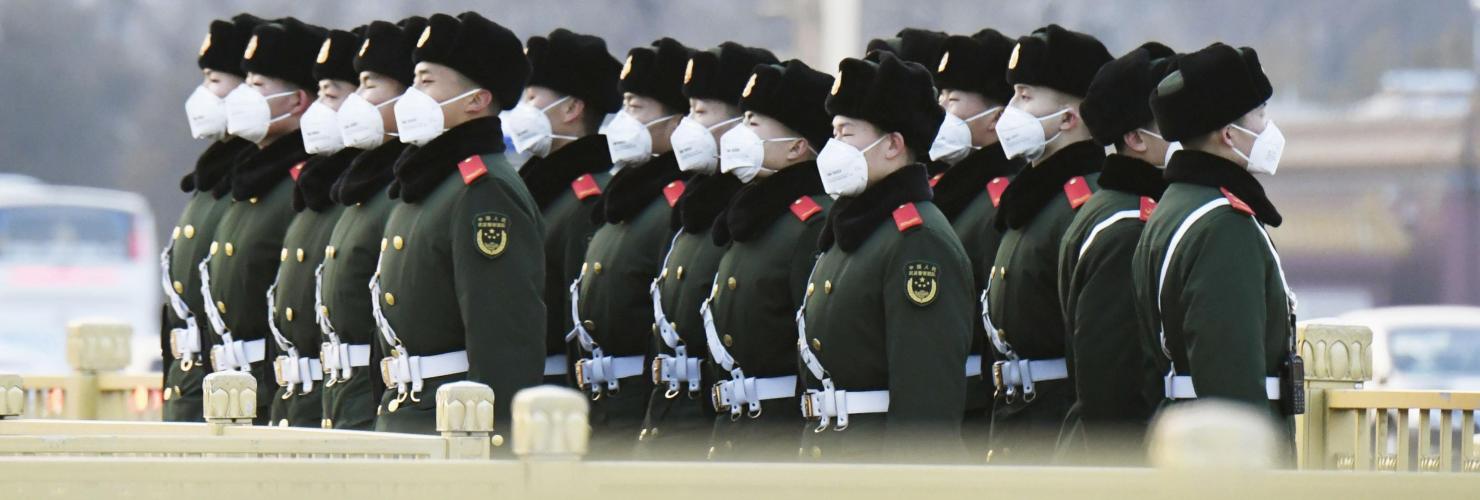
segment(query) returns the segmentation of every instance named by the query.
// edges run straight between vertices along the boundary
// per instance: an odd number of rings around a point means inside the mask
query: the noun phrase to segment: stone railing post
[[[460,381],[441,385],[436,392],[436,429],[448,442],[448,458],[459,459],[485,459],[491,457],[492,447],[503,446],[503,436],[495,435],[494,392],[490,387],[484,384],[468,381]]]
[[[237,371],[223,371],[207,375],[203,382],[203,407],[204,419],[211,426],[213,434],[219,435],[225,426],[244,425],[251,425],[252,421],[257,415],[257,383],[254,377],[249,373]]]
[[[587,453],[590,430],[588,421],[589,403],[586,397],[575,390],[553,386],[542,386],[519,391],[512,404],[514,441],[514,453],[523,460],[578,460]]]
[[[1155,419],[1148,438],[1149,462],[1155,467],[1165,469],[1215,471],[1242,470],[1263,470],[1278,467],[1286,456],[1279,432],[1266,412],[1245,403],[1208,399],[1174,405],[1163,410]]]
[[[1359,429],[1356,412],[1329,410],[1327,402],[1328,391],[1361,388],[1363,383],[1372,379],[1372,332],[1368,327],[1324,324],[1305,324],[1298,329],[1297,344],[1305,365],[1307,406],[1305,414],[1297,419],[1296,437],[1299,467],[1303,469],[1351,469],[1354,463]]]
[[[25,394],[22,385],[22,377],[12,374],[0,374],[0,420],[17,417],[24,413]]]
[[[100,396],[98,384],[98,373],[122,370],[129,363],[131,328],[130,324],[108,320],[78,320],[67,324],[67,359],[74,372],[65,387],[65,415],[67,419],[96,420]]]

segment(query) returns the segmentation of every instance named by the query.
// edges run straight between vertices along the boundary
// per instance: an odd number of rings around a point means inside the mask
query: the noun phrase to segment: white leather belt
[[[1191,376],[1181,376],[1169,374],[1164,377],[1164,391],[1166,398],[1175,400],[1184,399],[1196,399],[1197,396]],[[1270,400],[1280,400],[1280,377],[1264,377],[1264,386],[1266,398]]]
[[[170,330],[170,346],[172,358],[180,361],[180,368],[184,371],[190,371],[197,363],[197,354],[202,353],[198,323],[182,297],[176,291],[171,281],[171,264],[174,241],[173,237],[161,253],[160,260],[162,286],[172,312],[185,324],[185,328],[175,328]]]
[[[849,426],[849,415],[856,414],[885,413],[889,410],[889,390],[863,391],[850,391],[834,389],[831,379],[823,380],[824,389],[809,389],[801,399],[801,409],[804,417],[808,419],[820,419],[820,424],[813,432],[821,432],[826,430],[830,419],[835,419],[837,424],[832,427],[837,431],[843,431]]]
[[[233,340],[229,335],[224,336],[222,345],[213,346],[210,354],[213,370],[218,371],[234,370],[249,371],[251,363],[259,362],[265,360],[265,339],[259,339],[248,341]]]
[[[322,380],[323,372],[320,360],[315,358],[288,356],[278,356],[274,361],[274,375],[278,385],[287,389],[282,397],[287,400],[299,385],[303,388],[301,394],[310,394],[313,390],[313,381]]]
[[[340,381],[348,381],[352,376],[354,367],[368,367],[370,359],[370,344],[348,344],[330,341],[321,344],[320,363],[324,373],[330,374],[330,378],[326,385],[332,385]]]
[[[546,356],[544,366],[544,376],[566,375],[567,371],[566,363],[567,357],[562,354]]]
[[[965,371],[967,377],[973,377],[982,375],[982,355],[969,355],[966,362]]]
[[[464,373],[470,368],[466,350],[427,356],[408,356],[400,353],[381,359],[381,373],[383,381],[387,387],[395,387],[399,395],[411,394],[413,401],[420,401],[415,395],[422,391],[425,379]]]
[[[187,361],[193,365],[195,356],[201,351],[200,334],[197,325],[192,321],[184,328],[175,328],[170,331],[170,345],[172,357],[182,362],[182,369],[187,371],[191,368],[183,366]]]
[[[998,361],[993,364],[993,379],[997,392],[1005,395],[1007,402],[1011,402],[1021,389],[1025,402],[1030,402],[1037,398],[1034,383],[1068,378],[1067,364],[1064,358],[1041,360],[1018,360]]]
[[[790,376],[762,378],[752,377],[741,377],[716,383],[711,390],[711,400],[716,412],[730,412],[732,420],[738,420],[743,406],[747,411],[748,418],[758,418],[761,414],[761,401],[796,397],[797,376]]]
[[[618,392],[620,387],[619,380],[642,375],[644,357],[640,355],[626,356],[604,356],[599,347],[594,350],[592,357],[578,360],[575,365],[575,377],[579,386],[590,391],[593,396],[598,396],[603,388],[609,392]]]
[[[686,345],[681,344],[675,347],[675,355],[659,354],[652,361],[652,379],[655,385],[666,385],[665,398],[671,399],[679,395],[681,391],[680,386],[685,385],[689,394],[697,394],[700,390],[701,381],[700,358],[687,356]]]

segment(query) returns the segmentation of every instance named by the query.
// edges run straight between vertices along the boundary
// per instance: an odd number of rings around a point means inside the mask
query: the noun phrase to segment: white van
[[[65,354],[65,326],[71,319],[104,318],[125,321],[134,326],[130,372],[159,370],[159,330],[161,295],[153,216],[145,199],[136,193],[87,187],[48,185],[21,175],[0,175],[0,373],[39,374],[64,374],[70,371]]]

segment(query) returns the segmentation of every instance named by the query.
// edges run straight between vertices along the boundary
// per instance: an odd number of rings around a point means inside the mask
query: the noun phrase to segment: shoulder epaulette
[[[922,225],[923,221],[914,202],[901,205],[893,211],[893,218],[899,232],[903,233],[911,228]]]
[[[1093,193],[1086,179],[1082,176],[1076,176],[1065,183],[1063,189],[1071,209],[1077,209],[1090,199]]]
[[[458,167],[462,178],[465,183],[469,185],[486,174],[488,170],[480,155],[474,155],[465,159],[458,163]]]
[[[804,195],[796,199],[790,206],[791,211],[800,221],[805,222],[813,216],[822,211],[822,207],[809,196]]]

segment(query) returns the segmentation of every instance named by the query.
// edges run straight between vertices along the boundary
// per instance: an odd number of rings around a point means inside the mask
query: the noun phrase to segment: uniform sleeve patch
[[[684,181],[680,180],[676,180],[666,185],[662,191],[670,208],[676,205],[677,202],[684,192],[686,185]]]
[[[474,242],[479,253],[489,258],[497,258],[503,253],[507,245],[508,231],[510,222],[508,217],[499,213],[489,212],[476,215],[473,222],[474,228]]]
[[[893,218],[896,224],[898,231],[904,232],[912,228],[923,224],[923,220],[920,215],[916,206],[914,203],[906,203],[898,207],[893,213]]]
[[[906,281],[906,294],[911,303],[922,307],[930,305],[936,298],[938,290],[938,266],[927,262],[919,261],[908,262],[905,269]]]
[[[465,159],[458,163],[458,167],[464,183],[469,185],[486,174],[488,170],[486,165],[480,155],[474,155]]]
[[[1072,209],[1077,209],[1090,199],[1093,194],[1087,180],[1082,176],[1076,176],[1064,184],[1063,189],[1066,195],[1069,204]]]
[[[1011,178],[1003,176],[992,179],[987,185],[987,190],[989,194],[991,202],[994,208],[1000,206],[1001,197],[1011,182]]]
[[[1253,209],[1245,202],[1225,188],[1220,188],[1220,190],[1224,196],[1228,199],[1232,208],[1242,213],[1249,215],[1254,215]]]
[[[822,211],[821,206],[814,201],[810,196],[802,196],[795,200],[790,206],[790,210],[799,220],[804,222]]]
[[[1157,201],[1150,197],[1142,196],[1140,199],[1140,215],[1139,217],[1142,222],[1148,221],[1150,217],[1153,213],[1157,206]]]
[[[588,198],[602,194],[602,190],[591,174],[584,174],[574,180],[571,184],[572,191],[578,200],[584,200]]]

